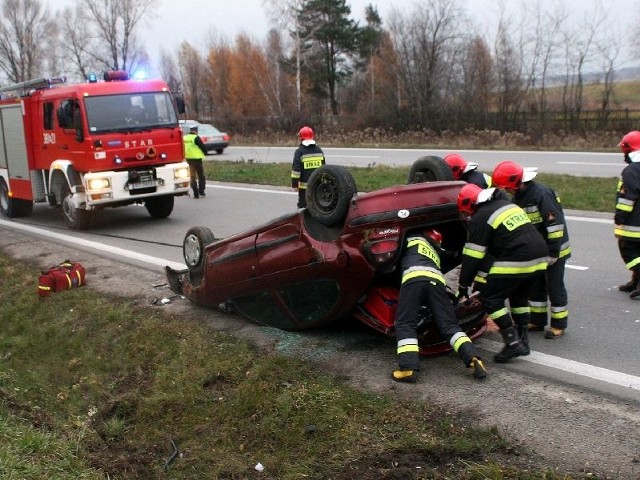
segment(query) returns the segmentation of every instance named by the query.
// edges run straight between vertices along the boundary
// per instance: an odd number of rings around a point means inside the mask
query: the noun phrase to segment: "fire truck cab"
[[[0,88],[0,212],[10,218],[31,215],[34,203],[45,202],[61,209],[63,218],[71,229],[85,229],[91,225],[92,212],[99,209],[142,203],[153,218],[167,218],[173,210],[175,196],[186,195],[189,190],[189,170],[184,158],[184,149],[174,100],[165,82],[158,80],[130,80],[125,72],[105,72],[103,80],[67,85],[64,78],[38,79]]]

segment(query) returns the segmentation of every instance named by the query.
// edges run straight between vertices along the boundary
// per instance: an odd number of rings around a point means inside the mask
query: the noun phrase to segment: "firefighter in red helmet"
[[[479,164],[471,162],[468,162],[460,155],[456,153],[452,153],[445,156],[443,159],[449,166],[455,180],[460,180],[477,185],[481,188],[487,188],[492,186],[492,180],[490,176],[477,170]]]
[[[316,144],[315,137],[313,130],[308,126],[303,126],[298,133],[300,144],[294,154],[292,165],[291,180],[292,188],[298,191],[298,200],[297,204],[298,208],[306,208],[306,194],[307,182],[313,171],[325,164],[325,158],[322,149]]]
[[[544,276],[540,277],[532,292],[530,299],[531,313],[529,331],[544,331],[548,321],[550,325],[545,334],[545,338],[551,339],[558,338],[563,335],[568,324],[568,296],[564,281],[565,265],[571,254],[568,231],[559,197],[553,189],[534,180],[538,168],[524,168],[513,161],[503,161],[496,166],[493,173],[494,186],[507,190],[513,197],[513,202],[525,210],[531,222],[538,230],[547,243],[549,251],[549,265]]]
[[[503,350],[494,356],[494,362],[504,363],[515,357],[529,354],[527,331],[530,310],[528,300],[533,282],[546,270],[548,249],[546,243],[520,207],[506,200],[494,196],[495,188],[483,189],[473,184],[467,184],[461,190],[458,197],[458,209],[461,215],[468,216],[468,238],[463,250],[458,292],[459,297],[468,296],[473,279],[487,255],[492,255],[493,261],[488,272],[486,285],[480,290],[479,297],[491,319],[499,328],[505,344]]]
[[[623,170],[617,186],[615,213],[614,218],[615,228],[614,232],[617,239],[619,251],[627,269],[631,270],[631,277],[630,281],[618,287],[620,291],[629,293],[631,299],[640,299],[640,131],[631,131],[624,136],[619,144],[624,157],[624,161],[628,164]]]
[[[487,373],[479,352],[471,340],[461,329],[456,317],[452,301],[446,289],[446,281],[442,272],[454,266],[455,262],[446,266],[447,257],[441,248],[442,236],[439,231],[430,228],[424,231],[409,233],[401,261],[402,269],[402,278],[395,321],[398,367],[392,374],[393,380],[406,383],[415,383],[420,369],[418,335],[418,319],[421,306],[426,306],[432,315],[442,337],[448,340],[453,349],[465,365],[472,370],[474,378],[481,379],[486,377]]]

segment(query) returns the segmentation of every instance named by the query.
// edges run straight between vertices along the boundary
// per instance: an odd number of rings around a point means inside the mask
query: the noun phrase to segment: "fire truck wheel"
[[[91,215],[89,211],[76,208],[69,186],[65,184],[62,188],[62,211],[64,219],[68,227],[73,230],[83,230],[89,228],[91,221]]]
[[[147,210],[151,217],[156,218],[167,218],[172,212],[174,205],[174,195],[165,195],[167,196],[150,197],[145,200],[145,206]]]
[[[8,218],[12,218],[28,216],[32,213],[33,206],[33,202],[9,197],[8,188],[4,180],[5,179],[0,179],[0,212]]]

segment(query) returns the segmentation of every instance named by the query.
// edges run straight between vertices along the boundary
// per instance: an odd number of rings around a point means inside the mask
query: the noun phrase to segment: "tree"
[[[88,53],[102,68],[131,71],[146,62],[146,54],[142,48],[137,42],[136,31],[141,22],[150,20],[153,16],[159,0],[77,0],[80,6],[85,9],[97,34],[90,39],[92,48]]]
[[[455,58],[463,37],[460,27],[463,14],[456,0],[435,0],[416,5],[406,16],[394,9],[390,22],[390,32],[398,57],[398,75],[403,88],[410,100],[406,105],[417,122],[427,127],[433,127],[441,111],[442,96],[454,74]]]
[[[188,42],[184,41],[180,46],[179,53],[179,64],[182,75],[181,82],[184,87],[185,93],[185,100],[188,106],[191,106],[191,112],[188,112],[188,116],[195,119],[199,119],[201,114],[201,107],[202,87],[205,83],[207,67],[198,51],[192,46]]]
[[[338,116],[337,85],[352,73],[351,62],[358,53],[358,42],[360,31],[358,24],[353,20],[349,18],[351,11],[345,0],[306,0],[299,12],[301,35],[303,42],[303,53],[308,61],[307,75],[311,82],[313,91],[320,97],[329,98],[332,114]]]
[[[302,93],[301,86],[302,64],[302,43],[300,23],[300,13],[305,0],[287,0],[284,2],[281,0],[263,0],[263,4],[269,8],[269,15],[271,20],[276,26],[278,30],[285,30],[289,29],[293,41],[294,59],[296,83],[296,98],[298,113],[302,108]]]
[[[40,0],[2,0],[1,6],[2,10],[2,17],[0,21],[0,68],[11,82],[18,83],[34,78],[41,74],[45,53],[44,49],[47,40],[51,38],[52,26],[49,21],[49,14]]]

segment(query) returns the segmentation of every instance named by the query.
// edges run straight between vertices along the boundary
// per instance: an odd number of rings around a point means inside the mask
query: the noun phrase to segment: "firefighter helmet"
[[[462,176],[466,169],[468,164],[463,157],[456,153],[452,153],[445,156],[443,159],[449,166],[453,174],[454,179],[459,180]]]
[[[424,235],[432,240],[439,246],[441,245],[443,237],[442,236],[441,232],[435,229],[431,228],[424,230]]]
[[[463,186],[459,193],[457,200],[458,208],[459,212],[466,215],[471,215],[475,212],[478,201],[478,196],[482,190],[479,186],[470,183]]]
[[[618,145],[622,151],[626,155],[635,151],[640,150],[640,131],[631,131],[624,136]]]
[[[299,137],[301,141],[309,140],[313,140],[314,138],[314,134],[313,130],[309,127],[307,126],[303,126],[299,131]]]
[[[514,190],[518,188],[522,183],[524,170],[521,166],[512,161],[503,161],[496,166],[493,172],[492,177],[493,184],[499,188]]]

